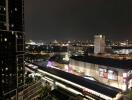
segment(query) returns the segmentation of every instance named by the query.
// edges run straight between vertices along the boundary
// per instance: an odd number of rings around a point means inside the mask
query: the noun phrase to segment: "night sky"
[[[40,40],[46,41],[59,40],[71,40],[75,39],[84,40],[93,39],[94,34],[102,34],[106,35],[107,38],[113,40],[123,40],[127,39],[132,40],[132,0],[25,0],[25,28],[27,39]]]

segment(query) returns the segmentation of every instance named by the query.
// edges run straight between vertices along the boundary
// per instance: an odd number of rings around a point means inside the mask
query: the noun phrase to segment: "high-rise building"
[[[103,53],[105,52],[105,45],[106,47],[105,42],[105,36],[101,35],[95,35],[94,38],[94,54]]]
[[[23,7],[24,1],[22,0],[0,0],[0,100],[6,100],[6,99],[11,97],[15,94],[17,98],[17,93],[23,89],[24,81],[24,70],[25,72],[24,63],[24,11]]]

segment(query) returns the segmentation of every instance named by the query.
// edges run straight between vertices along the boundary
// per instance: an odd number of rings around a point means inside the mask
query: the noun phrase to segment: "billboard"
[[[100,77],[112,80],[117,80],[118,79],[118,75],[117,71],[105,69],[106,68],[99,68],[99,75]]]

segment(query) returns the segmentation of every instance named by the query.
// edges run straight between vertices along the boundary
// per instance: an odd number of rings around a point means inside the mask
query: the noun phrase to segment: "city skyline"
[[[131,4],[127,1],[116,2],[118,1],[111,1],[107,2],[104,0],[97,1],[97,0],[92,1],[64,0],[65,1],[60,0],[52,1],[48,0],[34,1],[30,2],[30,0],[23,2],[26,0],[1,0],[0,3],[0,64],[1,68],[0,75],[1,79],[0,84],[0,100],[44,100],[48,99],[63,100],[106,100],[124,100],[129,98],[132,100],[132,78],[132,41],[129,41],[130,37],[131,25],[131,15],[129,7]],[[114,34],[114,32],[118,32],[121,34]],[[128,34],[122,34],[126,32]]]
[[[51,41],[56,39],[57,40],[69,40],[78,39],[82,40],[83,38],[84,40],[93,39],[94,34],[101,34],[106,35],[107,38],[113,40],[131,40],[131,32],[132,22],[131,18],[132,16],[131,12],[132,6],[132,1],[128,0],[123,1],[119,0],[115,1],[116,0],[106,1],[102,0],[98,1],[98,0],[91,1],[83,0],[84,1],[78,0],[62,0],[51,1],[43,0],[34,1],[30,0],[25,0],[25,27],[27,39],[40,40]]]

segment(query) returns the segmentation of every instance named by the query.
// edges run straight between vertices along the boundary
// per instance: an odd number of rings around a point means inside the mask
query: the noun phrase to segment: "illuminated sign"
[[[104,78],[108,78],[108,76],[107,69],[105,69],[99,68],[99,76]]]
[[[108,79],[115,80],[117,80],[117,72],[112,70],[108,70]]]
[[[117,80],[117,78],[118,76],[116,71],[104,69],[105,68],[99,68],[99,76],[107,79],[113,80]]]
[[[132,70],[128,71],[128,75],[129,77],[132,73]]]
[[[123,73],[123,83],[126,83],[127,81],[128,73]]]

